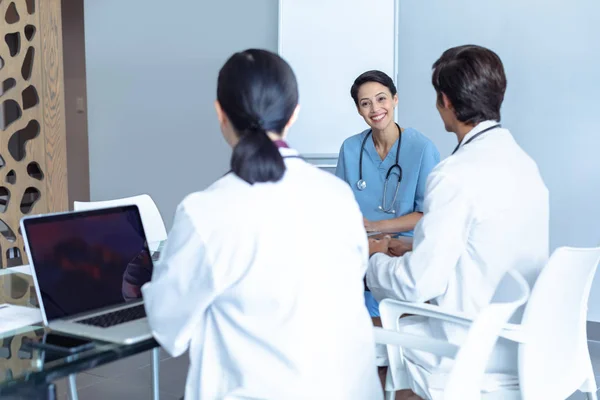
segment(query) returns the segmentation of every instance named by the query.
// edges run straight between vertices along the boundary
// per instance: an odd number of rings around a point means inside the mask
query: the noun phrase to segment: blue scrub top
[[[366,130],[345,140],[340,151],[336,171],[336,175],[348,183],[353,191],[364,217],[371,221],[396,218],[414,212],[422,212],[425,189],[427,178],[432,169],[439,163],[440,158],[438,150],[431,140],[416,130],[408,127],[402,133],[401,149],[398,163],[402,169],[402,178],[394,207],[395,214],[386,213],[378,208],[382,203],[385,178],[389,168],[395,163],[397,147],[396,141],[383,161],[376,150],[372,135],[366,140],[362,163],[362,175],[367,184],[365,190],[359,191],[356,184],[359,180],[359,161],[362,141],[371,129]],[[387,186],[385,205],[386,209],[390,208],[398,179],[396,167]],[[401,233],[405,236],[413,236],[413,231]]]
[[[345,140],[340,151],[336,171],[336,175],[347,182],[351,187],[364,217],[372,221],[394,218],[414,212],[422,212],[426,182],[429,174],[438,163],[440,158],[438,150],[430,140],[415,129],[407,128],[402,133],[401,147],[398,163],[402,169],[402,178],[394,206],[395,214],[386,213],[378,208],[382,203],[385,178],[389,168],[394,164],[397,150],[396,141],[383,161],[377,152],[371,135],[366,141],[363,156],[362,170],[367,186],[363,191],[358,190],[360,153],[363,140],[370,130],[366,130]],[[397,168],[394,168],[394,175],[389,178],[385,202],[385,207],[389,210],[398,179],[396,174]],[[365,294],[365,304],[372,317],[380,317],[378,303],[368,290]],[[401,233],[406,236],[413,236],[413,231]]]

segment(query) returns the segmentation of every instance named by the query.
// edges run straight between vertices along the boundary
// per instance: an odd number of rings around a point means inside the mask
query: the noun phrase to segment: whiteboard
[[[342,143],[346,138],[367,129],[367,125],[358,114],[350,93],[351,85],[360,74],[368,70],[377,69],[387,73],[395,82],[397,75],[397,0],[279,0],[279,33],[278,40],[279,54],[290,63],[298,79],[300,99],[300,112],[298,120],[289,130],[288,143],[305,156],[322,155],[336,157]]]

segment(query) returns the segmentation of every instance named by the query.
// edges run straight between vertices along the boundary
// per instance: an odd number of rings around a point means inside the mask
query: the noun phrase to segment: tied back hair
[[[239,141],[234,148],[231,159],[231,171],[250,184],[266,182],[277,182],[283,177],[286,167],[278,148],[268,135],[268,131],[281,135],[298,105],[298,91],[296,78],[290,66],[279,55],[263,50],[252,49],[232,55],[222,68],[219,74],[217,92],[217,99],[234,129]]]

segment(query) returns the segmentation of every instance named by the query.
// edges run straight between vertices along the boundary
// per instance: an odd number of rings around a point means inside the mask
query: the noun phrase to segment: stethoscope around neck
[[[377,208],[386,213],[395,214],[394,205],[395,205],[402,177],[402,169],[398,162],[401,146],[402,134],[401,129],[397,123],[399,134],[395,158],[395,162],[387,171],[384,183],[383,195],[381,205]],[[364,148],[368,139],[372,134],[372,128],[366,135],[361,144],[359,159],[359,179],[356,184],[358,190],[362,191],[366,189],[367,183],[363,178],[362,164]],[[387,191],[388,182],[391,175],[396,168],[398,171],[398,180],[396,184],[394,195],[391,203],[386,208],[385,202]]]

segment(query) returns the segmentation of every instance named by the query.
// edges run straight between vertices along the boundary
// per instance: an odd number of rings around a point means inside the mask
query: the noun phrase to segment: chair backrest
[[[136,196],[118,199],[104,201],[86,202],[74,201],[74,211],[102,208],[125,205],[137,205],[139,209],[146,236],[149,243],[157,243],[167,239],[167,233],[164,222],[158,209],[152,198],[146,194]]]
[[[479,312],[476,319],[471,326],[466,339],[458,351],[454,364],[446,382],[444,393],[444,400],[473,400],[481,398],[481,391],[487,363],[498,339],[499,332],[517,309],[527,301],[530,293],[528,283],[517,271],[510,271],[504,278],[502,284],[506,294],[501,299],[497,299]]]
[[[523,328],[527,336],[527,342],[519,346],[519,378],[523,399],[565,399],[593,375],[587,344],[586,322],[587,318],[587,304],[592,283],[600,258],[600,248],[579,249],[563,247],[555,250],[540,274],[533,288],[525,309],[522,321]]]

